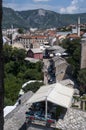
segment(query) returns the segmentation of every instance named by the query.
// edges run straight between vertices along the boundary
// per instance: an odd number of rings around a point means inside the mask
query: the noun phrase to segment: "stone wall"
[[[84,40],[82,40],[81,45],[81,69],[86,68],[86,39]]]

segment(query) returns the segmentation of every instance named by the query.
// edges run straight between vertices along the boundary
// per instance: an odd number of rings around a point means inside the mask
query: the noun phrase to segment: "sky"
[[[67,14],[82,13],[86,13],[86,0],[3,0],[3,6],[5,7],[9,7],[15,10],[21,11],[22,10],[27,10],[40,9],[40,8],[53,11],[63,14]]]

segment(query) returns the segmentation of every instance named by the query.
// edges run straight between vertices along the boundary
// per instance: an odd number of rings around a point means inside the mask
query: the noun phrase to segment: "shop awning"
[[[27,101],[27,105],[29,103],[33,103],[37,102],[46,101],[46,100],[50,102],[54,103],[63,107],[68,108],[71,106],[72,98],[74,93],[74,89],[72,88],[70,88],[59,83],[57,83],[50,85],[46,85],[39,88],[39,90]]]

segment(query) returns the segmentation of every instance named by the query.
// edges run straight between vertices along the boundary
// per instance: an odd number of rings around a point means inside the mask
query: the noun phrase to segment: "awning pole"
[[[47,119],[47,99],[46,97],[45,104],[45,119]]]

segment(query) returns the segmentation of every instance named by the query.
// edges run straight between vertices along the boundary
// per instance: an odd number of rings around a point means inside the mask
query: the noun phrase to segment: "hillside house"
[[[29,49],[27,52],[27,57],[37,59],[41,59],[39,60],[43,59],[43,51],[41,49],[37,48],[33,49]]]

